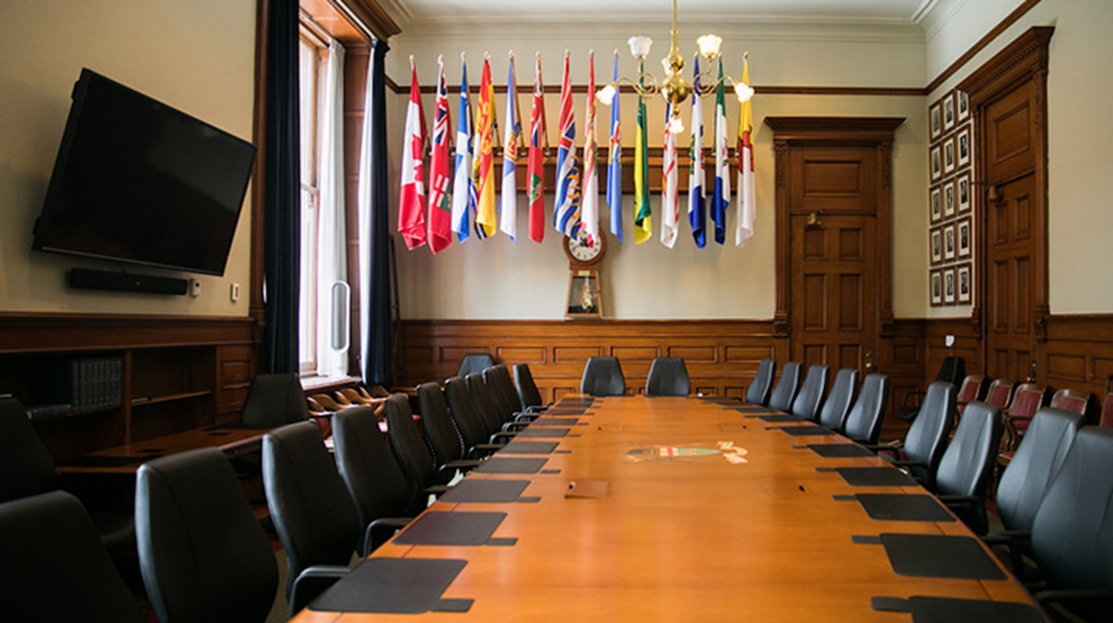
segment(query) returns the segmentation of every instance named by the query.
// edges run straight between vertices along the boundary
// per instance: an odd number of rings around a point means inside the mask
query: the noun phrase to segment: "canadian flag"
[[[423,153],[426,136],[426,131],[415,64],[411,55],[412,80],[406,120],[401,175],[400,201],[398,215],[398,230],[404,239],[408,249],[413,249],[424,245],[426,241],[426,225],[424,211],[426,204],[426,195],[423,170]]]

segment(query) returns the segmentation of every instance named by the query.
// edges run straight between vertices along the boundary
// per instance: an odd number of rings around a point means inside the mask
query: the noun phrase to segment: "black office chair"
[[[488,393],[497,410],[504,419],[504,423],[514,420],[531,420],[536,416],[532,414],[520,414],[520,400],[509,371],[504,364],[498,364],[484,370],[482,374],[488,389]]]
[[[840,431],[853,403],[857,384],[858,371],[853,369],[841,369],[837,373],[829,394],[820,411],[818,420],[819,424],[835,431]]]
[[[828,367],[824,365],[811,365],[808,370],[806,378],[797,395],[793,400],[789,411],[792,415],[811,420],[816,421],[824,399],[829,373]]]
[[[513,370],[515,383],[518,391],[522,411],[529,412],[539,412],[543,411],[549,407],[552,403],[545,403],[543,398],[533,378],[528,364],[522,363],[514,365]]]
[[[476,373],[481,373],[485,369],[495,365],[494,359],[490,354],[484,353],[469,353],[464,356],[456,376],[465,377],[469,374]]]
[[[444,396],[454,422],[463,439],[466,450],[464,459],[475,459],[485,456],[502,447],[502,445],[488,443],[492,434],[487,424],[479,413],[475,400],[468,387],[468,382],[460,377],[452,377],[445,381]],[[482,383],[480,378],[477,383]]]
[[[102,544],[92,519],[78,500],[70,494],[58,490],[22,497],[0,504],[0,558],[6,566],[5,578],[0,584],[0,604],[5,621],[98,621],[128,623],[144,623],[146,617],[117,571]]]
[[[626,391],[624,376],[619,361],[616,357],[604,357],[598,356],[589,358],[585,365],[580,388],[580,394],[603,397],[608,396],[624,396]]]
[[[513,421],[513,413],[501,408],[495,401],[488,386],[481,373],[473,373],[466,376],[467,387],[475,404],[475,410],[480,416],[485,425],[489,437],[499,434],[505,424]]]
[[[908,431],[902,444],[881,446],[881,450],[899,450],[899,458],[892,461],[894,465],[905,467],[913,477],[929,489],[934,489],[934,477],[946,445],[946,441],[954,420],[956,389],[951,383],[937,381],[930,385],[921,408],[921,415],[917,417]]]
[[[861,444],[874,445],[878,443],[881,432],[881,425],[889,398],[889,379],[887,375],[877,374],[869,374],[864,380],[859,394],[848,414],[841,429],[842,434],[848,438]]]
[[[645,391],[645,396],[688,396],[690,392],[690,379],[683,358],[675,357],[658,357],[653,360],[648,376]]]
[[[994,467],[1003,429],[1001,409],[982,402],[970,402],[967,406],[951,441],[940,460],[934,480],[934,489],[938,497],[949,507],[977,534],[985,534],[987,527],[985,503],[986,490]]]
[[[409,491],[407,507],[415,515],[428,506],[428,496],[441,494],[448,489],[442,485],[447,481],[438,474],[432,455],[414,421],[408,398],[405,394],[393,394],[387,400],[385,410],[388,429],[388,437],[395,456],[405,475]]]
[[[774,359],[762,359],[760,362],[754,378],[748,388],[746,393],[745,402],[752,405],[766,406],[768,403],[774,375],[775,371],[776,363]]]
[[[341,476],[355,504],[359,521],[363,529],[360,535],[359,551],[369,553],[391,538],[394,533],[412,520],[412,511],[409,507],[409,490],[406,479],[390,448],[388,439],[380,430],[373,406],[352,406],[333,415],[333,434],[335,458]]]
[[[784,367],[769,400],[769,408],[786,412],[790,410],[799,386],[801,364],[797,362],[787,362]]]
[[[1054,477],[1059,471],[1079,430],[1085,423],[1085,416],[1074,412],[1044,406],[1037,411],[1011,460],[1000,477],[996,493],[996,501],[1000,518],[1006,530],[1030,531],[1041,502]]]
[[[419,410],[422,415],[422,426],[428,446],[434,451],[434,458],[440,474],[437,480],[448,481],[458,472],[465,473],[481,464],[479,460],[467,460],[463,458],[466,450],[462,436],[457,429],[449,413],[444,393],[438,383],[423,383],[416,388],[419,402]]]
[[[270,516],[285,551],[288,568],[286,591],[292,617],[348,571],[348,565],[360,541],[360,526],[353,501],[315,425],[308,421],[276,428],[264,436],[262,449],[263,479]]]
[[[162,457],[142,465],[137,473],[135,510],[140,566],[149,598],[161,623],[224,622],[264,622],[274,601],[278,580],[277,560],[265,534],[254,516],[228,460],[216,448],[205,448]]]
[[[946,356],[943,361],[935,382],[948,382],[958,387],[965,377],[965,366],[963,358],[956,356]],[[917,400],[923,400],[927,392],[923,391],[914,390],[905,392],[902,398],[902,406],[895,414],[898,420],[911,423],[917,416],[921,405],[913,404]]]
[[[242,409],[242,424],[249,428],[268,429],[292,423],[308,420],[310,415],[304,393],[297,374],[293,373],[284,374],[260,374],[253,379]]]

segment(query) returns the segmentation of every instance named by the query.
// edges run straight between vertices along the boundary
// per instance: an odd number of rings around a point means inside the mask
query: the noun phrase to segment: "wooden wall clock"
[[[593,247],[588,244],[586,236],[582,233],[576,237],[563,237],[564,249],[570,263],[570,271],[565,316],[569,318],[603,318],[603,302],[600,277],[600,264],[606,250],[606,236],[601,232]]]

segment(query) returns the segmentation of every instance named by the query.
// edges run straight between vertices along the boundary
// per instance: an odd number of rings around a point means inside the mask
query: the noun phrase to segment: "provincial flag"
[[[443,57],[438,57],[439,71],[432,142],[433,146],[430,166],[431,176],[428,209],[428,240],[431,251],[435,254],[451,245],[451,211],[449,187],[450,179],[449,148],[448,141],[451,130],[451,126]]]
[[[719,71],[716,94],[715,125],[715,183],[711,207],[711,217],[714,224],[714,236],[715,242],[721,245],[725,243],[727,209],[729,208],[731,191],[730,184],[730,169],[728,149],[727,124],[725,111],[722,61],[720,57],[719,64]]]
[[[511,53],[509,61],[506,108],[505,116],[506,122],[503,150],[503,163],[500,213],[500,230],[510,236],[512,242],[515,242],[517,223],[517,206],[516,164],[521,133],[521,127],[518,117],[514,57]]]
[[[668,121],[671,117],[671,104],[667,104],[665,119],[666,125],[664,141],[663,176],[661,237],[662,244],[669,248],[673,248],[678,236],[679,228],[678,165],[677,143],[676,134],[668,130]]]
[[[754,178],[754,160],[752,142],[752,101],[748,99],[741,103],[737,153],[739,166],[738,181],[736,238],[735,245],[741,247],[753,236],[756,211],[756,196]],[[744,57],[742,83],[749,86],[748,67],[748,59]]]
[[[423,154],[426,135],[426,131],[415,64],[412,56],[410,57],[412,74],[409,105],[407,109],[401,178],[400,200],[398,216],[398,231],[402,236],[408,249],[412,249],[422,246],[426,241],[426,226],[424,214],[426,203],[423,168]]]
[[[565,55],[561,92],[559,125],[560,129],[560,136],[558,145],[556,182],[557,188],[554,211],[554,227],[563,234],[570,237],[578,235],[579,225],[579,201],[578,184],[575,174],[575,128],[569,72],[570,68],[568,51]],[[576,204],[574,205],[571,190],[576,190]]]
[[[621,145],[620,118],[620,110],[618,92],[612,102],[611,109],[610,144],[608,158],[608,167],[606,197],[610,209],[610,231],[622,244],[623,238],[622,202]],[[613,81],[617,84],[619,79],[618,66],[618,51],[615,52]]]
[[[698,95],[700,90],[699,75],[699,59],[697,55],[694,65],[694,76],[691,119],[691,129],[689,183],[689,194],[688,215],[693,237],[698,248],[704,248],[706,244],[706,210],[704,188],[705,176],[703,154],[703,137],[702,106],[701,99]]]
[[[583,172],[581,216],[582,229],[587,236],[587,244],[593,249],[597,243],[599,235],[599,204],[598,177],[596,167],[595,101],[595,89],[594,54],[592,50],[589,57],[589,75],[587,93],[587,107],[585,125],[585,141],[583,153]]]
[[[652,234],[651,214],[648,175],[647,115],[644,98],[639,94],[637,116],[634,173],[635,192],[634,221],[635,231],[634,235],[635,243],[640,244],[649,239]],[[644,76],[644,58],[639,61],[639,75]]]
[[[529,186],[528,191],[529,213],[529,237],[537,243],[543,242],[545,229],[544,218],[544,193],[543,146],[546,131],[545,122],[540,54],[538,53],[536,59],[535,77],[531,115],[531,131],[528,155],[528,168]]]
[[[469,219],[475,208],[475,190],[472,178],[473,162],[472,123],[466,64],[466,57],[462,54],[462,71],[458,120],[455,149],[455,166],[452,199],[452,230],[456,232],[458,241],[462,243],[468,239],[470,234]]]
[[[477,131],[477,159],[475,163],[478,180],[476,184],[477,192],[477,206],[476,219],[477,233],[480,239],[487,238],[496,234],[498,225],[497,220],[493,174],[493,152],[494,128],[496,123],[493,85],[490,70],[489,59],[485,58],[481,78],[479,98],[479,117]]]

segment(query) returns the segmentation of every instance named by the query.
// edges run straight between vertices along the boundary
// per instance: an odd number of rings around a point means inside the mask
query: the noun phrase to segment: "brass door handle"
[[[872,373],[875,369],[873,361],[873,354],[871,350],[866,350],[864,358],[865,360],[864,367],[866,374]]]
[[[811,212],[807,215],[806,226],[810,228],[819,228],[823,227],[823,223],[821,219],[822,211],[817,210]]]

